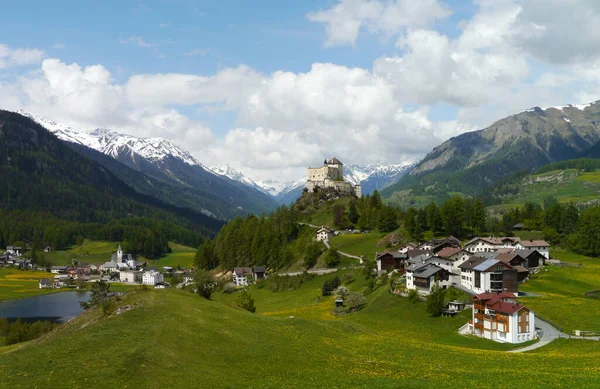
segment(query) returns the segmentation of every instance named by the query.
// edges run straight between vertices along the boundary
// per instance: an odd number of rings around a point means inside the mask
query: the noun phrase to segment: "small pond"
[[[0,302],[0,318],[6,318],[13,320],[20,318],[25,321],[49,320],[54,322],[63,323],[80,314],[83,310],[80,305],[80,302],[89,300],[91,293],[83,291],[70,291],[32,297],[15,300]]]

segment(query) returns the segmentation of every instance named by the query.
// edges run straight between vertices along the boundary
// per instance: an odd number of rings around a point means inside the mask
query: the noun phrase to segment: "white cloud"
[[[0,69],[3,69],[11,67],[25,66],[38,64],[41,61],[45,54],[43,50],[28,48],[18,48],[14,49],[4,44],[0,44]]]
[[[307,14],[307,18],[312,22],[325,23],[327,38],[324,46],[350,45],[354,46],[361,30],[365,30],[370,33],[379,34],[389,37],[398,34],[406,28],[419,28],[428,26],[436,20],[445,18],[451,14],[450,10],[438,0],[394,0],[390,1],[372,0],[340,0],[338,4],[329,9]]]
[[[195,48],[184,53],[185,56],[206,56],[210,51],[210,49],[207,49]]]
[[[140,47],[147,48],[153,47],[156,45],[155,44],[147,42],[142,38],[142,37],[133,35],[126,38],[119,39],[119,43],[123,45],[130,45],[128,44],[136,45]]]

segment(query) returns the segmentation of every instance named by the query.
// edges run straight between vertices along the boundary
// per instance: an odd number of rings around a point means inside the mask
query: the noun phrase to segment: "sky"
[[[175,142],[207,166],[227,164],[254,179],[295,180],[305,175],[307,166],[318,166],[324,158],[337,157],[347,164],[400,164],[418,161],[443,141],[465,132],[481,129],[504,117],[532,107],[587,103],[600,99],[600,2],[593,0],[305,0],[301,1],[243,0],[65,1],[0,1],[0,110],[24,109],[84,132],[103,127],[140,137],[163,137]]]

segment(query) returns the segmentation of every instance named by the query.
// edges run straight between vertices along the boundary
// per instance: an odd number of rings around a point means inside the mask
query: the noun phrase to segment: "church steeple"
[[[118,263],[122,263],[123,261],[123,254],[122,249],[120,243],[117,250],[117,261]]]

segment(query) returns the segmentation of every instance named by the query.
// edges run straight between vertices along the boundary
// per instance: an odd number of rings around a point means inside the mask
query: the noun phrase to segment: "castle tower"
[[[120,243],[117,250],[117,263],[122,263],[123,261],[123,253]]]
[[[330,172],[330,177],[332,180],[339,181],[343,181],[343,163],[340,161],[335,157],[334,157],[326,163]]]

